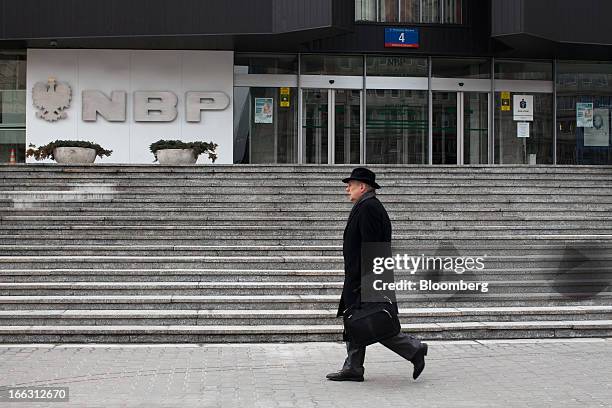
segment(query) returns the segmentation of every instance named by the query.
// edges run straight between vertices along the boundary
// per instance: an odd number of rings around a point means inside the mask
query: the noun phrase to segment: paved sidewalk
[[[369,346],[366,358],[366,381],[362,383],[338,383],[325,380],[325,374],[339,368],[344,358],[344,344],[336,343],[222,345],[57,345],[20,346],[0,345],[0,386],[69,386],[70,401],[53,403],[0,403],[2,407],[185,407],[335,407],[593,407],[612,407],[612,339],[578,339],[574,340],[548,340],[431,342],[425,372],[416,382],[411,379],[412,365],[380,345]]]

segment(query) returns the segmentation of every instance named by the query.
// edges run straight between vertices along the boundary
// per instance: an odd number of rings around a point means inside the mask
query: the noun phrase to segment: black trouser
[[[420,340],[411,335],[404,333],[399,333],[399,334],[390,338],[380,341],[381,344],[393,351],[407,360],[411,361],[421,344]],[[347,354],[348,354],[343,366],[343,370],[350,370],[363,375],[364,371],[364,363],[366,348],[366,346],[359,347],[349,341],[347,344]]]

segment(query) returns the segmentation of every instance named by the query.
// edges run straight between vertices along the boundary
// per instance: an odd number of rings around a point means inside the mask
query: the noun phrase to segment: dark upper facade
[[[607,18],[612,12],[612,2],[607,0],[465,0],[456,2],[462,9],[462,21],[458,24],[435,24],[355,22],[355,0],[183,0],[179,1],[157,0],[57,0],[49,3],[36,0],[2,0],[0,4],[0,48],[31,48],[36,47],[85,48],[220,49],[255,52],[327,52],[366,53],[389,52],[384,46],[384,28],[390,26],[418,27],[420,31],[420,47],[416,49],[391,50],[395,53],[434,55],[522,57],[588,59],[612,59],[612,31],[608,27]]]

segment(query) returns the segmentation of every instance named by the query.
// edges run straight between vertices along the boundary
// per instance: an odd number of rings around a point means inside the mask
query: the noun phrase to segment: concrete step
[[[0,245],[0,256],[54,256],[61,252],[63,256],[210,256],[342,256],[342,249],[341,245],[247,245],[243,246],[235,245],[173,245],[169,242],[165,245],[65,245],[59,240],[54,244],[55,240],[50,238],[45,245],[31,245],[24,239],[22,244]],[[478,248],[479,253],[485,253],[490,256],[543,255],[558,255],[563,256],[568,249],[610,251],[612,254],[612,241],[608,243],[590,240],[588,241],[566,242],[562,245],[556,244],[527,244],[520,242],[510,242],[504,245],[481,244]],[[437,245],[430,248],[412,243],[399,242],[393,246],[396,253],[404,253],[417,254],[423,252],[440,254],[441,246]],[[460,254],[473,254],[474,248],[459,245],[447,244],[447,253],[456,252]]]
[[[317,194],[329,197],[338,197],[345,196],[344,185],[339,178],[335,182],[323,185],[296,185],[290,182],[273,185],[258,184],[255,190],[252,185],[236,185],[220,181],[214,185],[209,185],[193,182],[156,182],[145,184],[134,181],[128,184],[111,182],[103,183],[64,183],[44,184],[21,183],[12,185],[0,185],[0,196],[4,197],[13,194],[30,194],[55,193],[75,191],[100,191],[111,192],[119,196],[162,194],[174,194],[215,197],[228,195],[261,196],[279,195],[288,196],[306,196],[308,191],[317,191]],[[583,183],[566,184],[562,181],[554,182],[554,184],[533,186],[521,181],[510,181],[491,185],[458,183],[449,180],[445,182],[415,184],[408,181],[400,183],[386,183],[379,193],[382,197],[398,195],[402,196],[421,195],[464,195],[467,189],[472,195],[503,195],[510,194],[525,195],[542,194],[575,195],[591,194],[600,195],[609,195],[606,191],[612,190],[612,183],[588,180]]]
[[[131,216],[96,216],[64,215],[51,218],[36,216],[0,216],[0,225],[13,227],[56,226],[60,225],[65,226],[148,226],[152,225],[175,226],[205,225],[210,226],[246,227],[254,225],[279,228],[288,226],[297,227],[327,227],[337,229],[346,227],[346,216],[338,217],[260,217],[256,216],[244,217],[232,217],[154,216],[135,215]],[[450,217],[438,215],[438,216],[423,216],[395,217],[391,219],[394,229],[399,230],[409,229],[416,225],[430,227],[486,227],[503,225],[517,227],[517,226],[555,228],[588,228],[602,226],[612,227],[612,216],[591,215],[587,216],[542,216],[536,217],[528,216],[516,217],[494,215],[475,217]]]
[[[196,236],[201,239],[208,238],[226,238],[233,239],[237,236],[244,235],[259,239],[266,239],[285,237],[293,239],[298,238],[310,238],[311,245],[318,245],[322,243],[312,240],[326,238],[341,239],[345,227],[340,225],[320,226],[307,225],[303,226],[290,225],[284,226],[248,225],[97,225],[81,225],[3,225],[0,231],[0,237],[33,233],[38,234],[53,233],[56,237],[60,235],[67,235],[86,239],[93,236],[100,238],[107,234],[114,236],[122,233],[124,237],[132,235],[137,230],[139,240],[144,236],[153,236],[157,237],[168,236],[177,237]],[[539,225],[504,225],[500,222],[496,225],[460,225],[440,226],[434,225],[426,226],[414,223],[395,228],[396,235],[418,234],[431,238],[446,239],[451,231],[453,237],[471,237],[475,235],[485,236],[512,235],[612,235],[612,226],[607,223],[601,223],[597,226],[588,227],[572,225],[553,225],[549,226]]]
[[[568,206],[541,206],[537,207],[523,205],[524,208],[517,208],[510,210],[503,210],[497,207],[488,207],[484,205],[471,208],[454,206],[440,206],[434,209],[406,204],[400,208],[388,209],[389,216],[392,220],[417,218],[440,217],[451,219],[509,218],[566,217],[584,218],[595,217],[612,217],[612,206],[607,207],[587,205],[577,207],[568,212]],[[278,208],[255,206],[249,208],[187,207],[159,207],[153,208],[144,206],[139,210],[139,214],[145,216],[183,217],[187,216],[211,219],[235,219],[240,220],[257,218],[262,219],[274,218],[285,219],[306,217],[320,219],[342,219],[346,221],[349,213],[344,209],[314,209],[306,208],[290,210]],[[88,217],[127,216],[133,215],[134,208],[78,207],[50,207],[30,208],[0,207],[0,216],[27,217],[43,217],[50,219],[61,217],[90,216]]]
[[[250,206],[240,205],[230,206],[219,204],[187,201],[182,203],[172,201],[168,202],[165,198],[147,201],[139,201],[110,198],[106,199],[92,199],[57,201],[52,200],[16,201],[0,198],[0,211],[13,215],[18,215],[22,212],[39,212],[64,210],[69,213],[80,211],[108,212],[112,215],[122,212],[130,214],[136,208],[144,214],[153,211],[171,214],[207,213],[214,215],[233,213],[237,215],[244,214],[253,214],[270,215],[282,213],[291,215],[312,214],[319,215],[323,213],[348,217],[351,207],[351,203],[341,201],[337,202],[311,203],[307,206],[296,203],[271,202],[265,203],[254,203]],[[459,202],[431,201],[425,202],[384,202],[385,207],[390,215],[400,213],[418,214],[422,212],[456,212],[460,213],[477,212],[498,212],[504,215],[529,215],[532,210],[550,215],[555,213],[568,214],[606,214],[612,211],[612,204],[582,202],[578,203],[563,203],[549,202],[545,203],[504,201]]]
[[[133,343],[175,343],[196,342],[200,343],[243,342],[341,341],[342,325],[304,325],[218,326],[185,325],[171,326],[11,326],[0,326],[0,342],[9,343],[46,342],[59,343],[110,342]],[[609,337],[612,333],[612,320],[594,320],[592,321],[536,321],[514,322],[467,322],[445,323],[410,324],[403,325],[402,330],[426,340],[440,339],[545,338],[591,337]]]
[[[338,307],[339,295],[234,295],[220,296],[188,295],[92,295],[72,296],[65,296],[0,296],[0,310],[91,309],[101,310],[132,309],[176,310],[181,309],[197,310],[202,309],[228,310],[263,309],[288,310],[298,308],[307,310],[320,309],[333,309]],[[580,300],[580,294],[575,294],[571,297],[555,293],[525,293],[518,296],[514,294],[491,294],[484,296],[466,294],[449,296],[445,294],[411,295],[407,297],[398,296],[399,306],[405,308],[444,307],[546,306],[593,306],[597,305],[608,306],[612,304],[612,292],[599,292],[596,297],[586,292]]]
[[[128,326],[145,325],[155,326],[166,325],[194,325],[207,326],[238,325],[256,326],[267,325],[331,325],[338,324],[340,320],[336,316],[337,310],[296,310],[111,310],[20,310],[0,311],[0,326],[19,326],[98,325],[124,325]],[[565,307],[498,307],[476,308],[426,308],[400,309],[400,319],[403,324],[461,322],[502,322],[539,321],[612,320],[612,306],[569,306]]]
[[[257,282],[343,282],[344,272],[341,268],[335,269],[228,269],[176,268],[166,269],[150,268],[146,269],[86,268],[49,268],[47,269],[0,269],[0,282],[29,282],[33,283],[40,282],[154,282],[242,282],[246,281]],[[610,281],[612,272],[606,262],[599,266],[589,265],[586,273],[584,268],[560,272],[558,265],[552,267],[488,269],[476,273],[466,272],[461,276],[465,281],[477,279],[488,282],[508,280],[524,281],[541,280],[552,282],[561,279],[572,280],[597,279]],[[435,279],[433,274],[424,272],[419,274],[395,273],[396,279]],[[457,278],[454,273],[450,272],[445,275],[446,280]]]
[[[42,245],[46,244],[69,245],[190,245],[223,246],[241,244],[246,246],[255,243],[259,245],[274,246],[300,245],[309,246],[325,246],[342,244],[341,234],[327,236],[318,235],[313,237],[289,236],[257,236],[249,234],[237,234],[206,237],[192,234],[180,236],[164,235],[121,234],[109,232],[102,235],[76,236],[67,234],[57,235],[49,231],[38,233],[0,234],[0,243],[13,245],[22,244]],[[612,241],[612,234],[596,234],[592,232],[588,234],[546,234],[536,235],[532,234],[510,235],[486,234],[461,236],[453,233],[441,233],[436,235],[412,234],[394,234],[393,243],[395,248],[437,249],[441,246],[448,247],[450,243],[455,246],[471,247],[475,249],[487,243],[512,247],[518,243],[530,241],[536,243],[558,243],[569,244],[591,242],[607,245]]]
[[[246,192],[231,193],[224,190],[203,191],[182,189],[151,191],[140,192],[129,190],[125,192],[116,191],[110,188],[97,188],[78,190],[55,191],[51,190],[21,191],[0,191],[0,199],[5,201],[9,200],[25,202],[32,201],[84,201],[90,199],[111,199],[116,202],[120,200],[129,201],[160,203],[172,203],[212,204],[235,203],[247,208],[249,203],[258,202],[262,204],[285,203],[297,203],[312,204],[317,203],[346,204],[347,197],[340,185],[337,192],[329,192],[303,189],[293,192],[280,189],[274,192],[262,192],[252,188]],[[395,203],[404,203],[408,201],[448,203],[464,203],[528,202],[541,204],[550,202],[567,203],[600,203],[608,205],[612,203],[612,189],[597,189],[593,188],[583,191],[559,191],[555,189],[543,192],[535,188],[527,188],[525,192],[518,193],[512,188],[497,191],[488,189],[480,191],[465,189],[449,192],[442,190],[427,191],[406,189],[390,194],[380,193],[380,199],[385,205]]]
[[[148,282],[34,282],[0,283],[0,296],[59,296],[72,295],[76,296],[87,295],[242,295],[322,295],[332,294],[340,295],[343,283],[341,279],[334,282],[327,281],[289,282],[263,282],[259,281],[223,282],[206,281],[192,282],[162,281]],[[486,295],[502,293],[563,293],[569,296],[572,293],[598,293],[607,289],[612,283],[612,274],[609,274],[608,279],[595,279],[590,276],[579,279],[568,279],[564,276],[560,276],[553,280],[500,280],[485,282],[487,286]],[[397,290],[398,296],[406,296],[432,293],[429,289],[419,290],[420,281],[427,281],[426,276],[406,279],[414,283],[415,290]],[[469,283],[481,283],[484,277],[477,277],[478,281],[462,276],[461,279]],[[434,292],[439,294],[470,293],[448,290]],[[443,282],[459,282],[459,276],[451,279],[444,279]],[[475,291],[477,297],[486,296],[483,292]]]
[[[126,269],[151,267],[168,269],[178,267],[204,268],[255,269],[343,269],[342,257],[334,256],[192,256],[63,256],[0,256],[0,266],[1,270],[20,269],[46,269],[50,263],[57,267],[86,268],[91,266]],[[580,258],[563,259],[558,255],[485,256],[487,254],[474,254],[483,258],[484,269],[517,269],[535,267],[557,267],[560,261],[584,263],[584,259]],[[612,261],[612,254],[606,253],[596,253],[591,256],[590,261],[604,263]],[[419,268],[416,273],[420,273],[424,270]],[[473,266],[473,273],[477,271]]]
[[[123,164],[101,163],[86,165],[47,163],[29,163],[13,165],[4,164],[0,165],[0,169],[3,173],[16,174],[22,173],[41,174],[76,174],[81,176],[87,174],[109,174],[113,175],[126,174],[134,175],[141,174],[165,174],[184,175],[188,174],[213,177],[222,174],[242,173],[269,174],[338,174],[345,175],[356,166],[338,164],[330,165],[308,164],[233,165],[229,164],[201,165],[179,165],[175,166],[154,164]],[[441,173],[448,174],[506,174],[513,176],[528,174],[605,174],[609,172],[612,166],[606,165],[495,165],[465,165],[459,166],[437,165],[386,165],[370,164],[367,166],[375,171],[404,176],[408,173],[435,174]]]

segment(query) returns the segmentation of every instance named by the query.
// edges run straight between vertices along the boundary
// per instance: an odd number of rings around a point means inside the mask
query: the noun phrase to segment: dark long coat
[[[342,294],[339,304],[337,316],[342,316],[345,309],[355,304],[358,300],[362,278],[361,257],[361,251],[362,243],[375,242],[391,242],[392,229],[389,217],[384,207],[374,194],[368,193],[362,199],[355,204],[349,216],[343,238],[343,251],[345,275]]]

